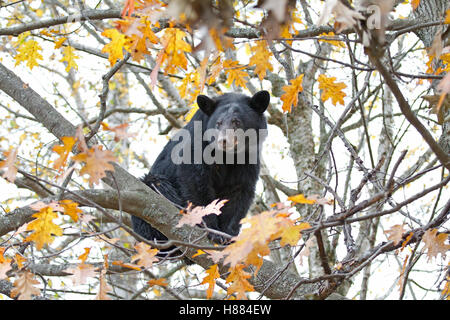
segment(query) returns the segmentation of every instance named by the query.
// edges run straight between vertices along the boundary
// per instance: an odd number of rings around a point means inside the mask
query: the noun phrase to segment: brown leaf
[[[14,287],[11,291],[11,298],[18,296],[18,300],[31,300],[33,295],[38,296],[40,293],[40,289],[34,286],[41,283],[34,279],[34,274],[27,271],[21,271],[18,278],[14,281]]]
[[[12,183],[15,181],[17,173],[17,169],[15,165],[16,160],[17,156],[18,148],[13,149],[4,153],[6,160],[0,161],[0,168],[6,168],[6,170],[3,174],[2,177],[8,181]]]
[[[427,251],[428,261],[431,261],[432,258],[437,256],[440,253],[443,259],[445,259],[447,251],[450,250],[450,244],[445,244],[449,234],[441,233],[437,235],[438,229],[430,229],[426,231],[421,239],[424,241],[425,245],[424,249],[428,250]]]
[[[102,149],[104,148],[100,145],[94,145],[92,148],[71,158],[77,162],[84,162],[85,166],[80,170],[80,174],[89,174],[89,183],[91,187],[95,184],[98,184],[102,178],[106,177],[106,171],[114,171],[114,167],[109,162],[116,162],[116,159],[111,151]]]
[[[202,218],[207,215],[211,214],[215,214],[217,215],[221,214],[221,209],[225,204],[229,200],[222,200],[216,199],[206,206],[205,207],[201,206],[192,207],[192,204],[189,204],[186,210],[187,211],[182,217],[179,221],[176,227],[180,227],[186,224],[192,226],[202,223]]]
[[[100,281],[99,290],[95,298],[95,300],[112,300],[107,296],[108,292],[112,291],[112,289],[107,283],[106,278],[105,280],[106,270],[103,269],[101,272],[100,277]]]
[[[70,277],[74,286],[85,284],[87,280],[87,278],[93,278],[97,276],[97,273],[94,266],[90,264],[80,263],[77,267],[73,268],[69,268],[65,270],[65,271],[74,275]]]
[[[157,252],[158,254],[158,249],[153,249],[148,245],[143,242],[139,242],[138,244],[133,247],[137,250],[138,254],[132,256],[131,260],[132,262],[138,260],[137,265],[142,266],[140,267],[148,268],[152,267],[153,263],[154,263],[160,260],[156,257]]]
[[[388,235],[388,240],[392,240],[394,245],[396,245],[402,240],[402,236],[405,231],[404,228],[404,224],[399,225],[399,224],[392,226],[390,229],[385,231],[384,233]]]

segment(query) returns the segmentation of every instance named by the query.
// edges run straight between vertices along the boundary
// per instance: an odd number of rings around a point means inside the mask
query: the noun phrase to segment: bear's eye
[[[236,126],[240,124],[240,120],[239,120],[236,118],[232,119],[232,124]]]

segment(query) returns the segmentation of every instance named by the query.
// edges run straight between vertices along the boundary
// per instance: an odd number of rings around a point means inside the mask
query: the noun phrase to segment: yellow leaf
[[[186,114],[184,118],[185,121],[188,122],[189,122],[198,110],[199,109],[198,105],[196,105],[192,107]]]
[[[34,40],[31,39],[21,44],[20,44],[17,50],[18,54],[14,58],[16,61],[16,66],[22,62],[26,62],[26,65],[31,69],[38,64],[37,60],[43,60],[43,56],[38,52],[43,50],[40,45]]]
[[[163,47],[161,59],[161,65],[166,65],[165,73],[172,73],[176,72],[178,67],[187,70],[187,59],[184,53],[191,52],[191,47],[184,39],[187,33],[177,28],[167,28],[161,40]]]
[[[120,33],[117,29],[113,28],[111,29],[105,29],[102,33],[102,35],[111,39],[111,42],[105,45],[102,50],[103,53],[109,53],[108,59],[112,67],[118,59],[123,59],[123,49],[128,50],[128,46],[126,44],[127,40],[124,34]]]
[[[323,74],[318,76],[319,88],[322,90],[321,99],[324,102],[331,98],[333,105],[337,103],[344,105],[344,101],[343,99],[346,95],[342,90],[347,87],[343,82],[335,83],[336,77],[327,77]]]
[[[319,35],[319,41],[326,42],[332,44],[332,45],[337,47],[344,48],[346,47],[344,43],[343,42],[338,40],[334,40],[322,39],[322,37],[327,38],[331,38],[336,37],[335,33],[334,32],[330,32],[328,33],[323,33]]]
[[[267,41],[257,41],[255,46],[250,49],[254,51],[254,55],[250,58],[249,62],[249,66],[256,66],[254,71],[258,76],[258,78],[262,81],[266,74],[267,70],[273,71],[273,67],[270,61],[272,54],[267,48],[268,46]]]
[[[417,9],[417,8],[419,5],[421,0],[411,0],[411,3],[413,10]]]
[[[58,218],[57,212],[54,212],[52,208],[48,206],[41,209],[39,212],[32,215],[36,219],[30,222],[27,227],[27,230],[34,231],[23,241],[34,241],[38,250],[41,250],[44,245],[52,243],[54,240],[54,236],[62,236],[63,233],[61,228],[57,225],[53,223],[54,219]]]
[[[66,46],[63,50],[63,56],[60,62],[67,62],[67,65],[65,71],[68,72],[73,68],[76,70],[78,70],[78,66],[75,61],[75,59],[77,59],[80,57],[74,54],[75,49],[74,48],[70,46]]]
[[[246,78],[250,75],[246,72],[242,70],[246,67],[241,65],[236,61],[229,60],[225,60],[223,63],[223,67],[226,74],[228,78],[227,81],[227,85],[230,85],[229,86],[234,82],[236,86],[239,86],[245,88],[245,86],[248,80]]]
[[[445,19],[444,24],[450,24],[450,9],[446,11],[446,15]]]
[[[299,194],[292,196],[288,197],[288,200],[292,201],[296,203],[305,204],[315,204],[316,202],[317,201],[313,199],[309,199],[305,198],[303,194]]]
[[[282,109],[286,112],[290,112],[292,107],[293,106],[297,106],[298,100],[298,94],[303,91],[302,83],[304,74],[300,74],[297,78],[290,80],[290,85],[284,86],[283,87],[283,91],[285,92],[281,97],[281,101],[283,101]]]

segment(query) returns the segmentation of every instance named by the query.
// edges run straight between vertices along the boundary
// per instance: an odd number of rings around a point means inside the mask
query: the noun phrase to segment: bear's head
[[[227,152],[239,152],[243,150],[248,150],[249,146],[261,144],[267,134],[267,122],[264,113],[268,106],[270,101],[270,96],[268,92],[264,90],[256,93],[251,97],[242,94],[232,93],[228,93],[213,99],[203,95],[197,96],[197,102],[201,111],[208,116],[206,127],[205,129],[214,132],[213,136],[217,149]]]

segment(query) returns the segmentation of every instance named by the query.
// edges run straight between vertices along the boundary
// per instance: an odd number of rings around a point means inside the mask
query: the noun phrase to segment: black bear
[[[200,94],[197,99],[199,109],[192,118],[166,145],[143,180],[146,184],[180,207],[186,207],[189,201],[195,206],[205,206],[216,199],[228,199],[220,215],[211,214],[203,218],[209,228],[221,231],[232,236],[238,235],[240,228],[240,220],[244,218],[254,198],[256,183],[259,177],[261,144],[267,133],[267,124],[264,112],[269,105],[270,97],[268,91],[259,91],[251,97],[242,94],[227,93],[213,99]],[[168,240],[165,236],[142,219],[132,216],[133,229],[148,240]],[[215,242],[223,243],[227,240],[214,233],[207,235]]]

